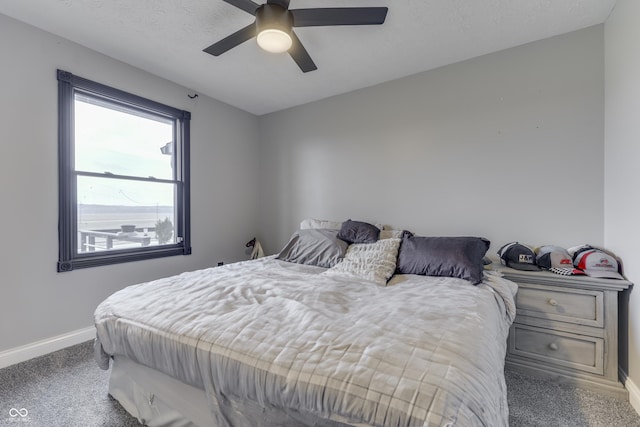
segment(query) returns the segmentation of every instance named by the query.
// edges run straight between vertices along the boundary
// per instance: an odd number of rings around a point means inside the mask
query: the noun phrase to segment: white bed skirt
[[[133,416],[142,424],[152,427],[214,427],[218,425],[213,417],[204,391],[184,383],[162,373],[136,363],[125,357],[115,356],[113,360],[109,386],[109,393]],[[232,426],[270,427],[275,425],[282,426],[324,426],[328,427],[361,426],[361,424],[347,424],[332,420],[322,419],[312,415],[289,410],[285,411],[280,408],[264,408],[253,402],[239,401],[235,399],[225,399],[224,406],[221,411]]]
[[[112,365],[112,369],[109,386],[109,393],[133,416],[142,424],[154,427],[175,427],[214,426],[212,418],[204,391],[185,384],[175,379],[134,362],[124,357],[114,357]]]

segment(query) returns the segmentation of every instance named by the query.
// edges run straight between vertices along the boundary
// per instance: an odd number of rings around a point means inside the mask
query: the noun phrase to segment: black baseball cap
[[[540,269],[536,263],[536,255],[533,249],[527,245],[521,244],[518,242],[512,242],[502,246],[497,253],[499,256],[502,264],[514,269],[530,271],[539,271]]]

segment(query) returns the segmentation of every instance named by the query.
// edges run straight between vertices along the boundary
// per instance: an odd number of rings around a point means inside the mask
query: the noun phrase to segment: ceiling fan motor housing
[[[267,3],[259,7],[256,12],[256,29],[258,34],[264,30],[269,29],[275,29],[280,30],[288,34],[291,34],[291,30],[293,26],[293,16],[288,10],[277,4],[271,4]]]

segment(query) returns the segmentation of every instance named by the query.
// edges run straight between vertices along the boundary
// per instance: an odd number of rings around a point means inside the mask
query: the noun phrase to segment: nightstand
[[[499,267],[504,277],[519,284],[516,298],[517,316],[509,332],[506,364],[508,368],[537,376],[551,378],[628,399],[628,393],[618,378],[618,294],[633,285],[627,281],[612,279],[599,279],[586,276],[563,276],[544,271],[536,272],[522,271],[504,267]]]

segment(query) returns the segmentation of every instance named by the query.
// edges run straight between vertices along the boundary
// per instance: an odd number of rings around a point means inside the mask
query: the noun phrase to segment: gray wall
[[[606,26],[606,148],[605,143],[604,33],[602,25],[493,54],[259,118],[203,96],[194,101],[187,99],[188,90],[70,42],[0,15],[0,77],[4,86],[0,104],[0,125],[3,131],[0,164],[0,216],[5,244],[0,250],[0,351],[90,326],[94,307],[111,293],[130,284],[180,272],[245,258],[243,243],[257,234],[268,252],[277,252],[304,217],[369,220],[409,229],[424,235],[483,235],[493,240],[492,252],[507,241],[518,240],[535,245],[553,243],[567,246],[580,243],[607,244],[627,260],[626,270],[631,280],[638,276],[635,217],[637,200],[629,200],[627,191],[639,178],[635,163],[639,130],[632,114],[638,111],[640,59],[634,44],[640,34],[630,20],[640,15],[637,2],[621,0]],[[60,274],[55,272],[57,254],[57,98],[56,67],[192,112],[192,193],[193,255],[89,269]],[[640,317],[631,314],[629,371],[636,384],[640,379]],[[632,308],[639,304],[632,296]]]
[[[629,280],[640,286],[640,231],[638,216],[640,209],[640,199],[636,196],[640,183],[640,171],[638,164],[640,149],[640,52],[638,45],[640,38],[640,2],[633,0],[618,0],[615,8],[605,25],[605,61],[606,73],[605,112],[605,244],[625,260],[625,272]],[[627,387],[631,392],[631,402],[640,413],[640,296],[635,288],[629,293],[629,306],[622,311],[628,319],[628,327],[621,330],[628,338],[628,348],[622,351],[621,365],[632,381]]]
[[[244,244],[256,233],[257,213],[258,122],[256,117],[204,96],[192,101],[187,96],[188,90],[85,48],[0,15],[0,46],[2,93],[0,99],[1,154],[0,159],[0,221],[3,243],[0,247],[0,351],[88,327],[93,324],[93,312],[98,303],[113,292],[131,284],[185,271],[214,265],[218,261],[233,261],[246,258]],[[55,273],[58,250],[57,221],[57,68],[191,112],[192,230],[193,256],[175,257],[60,273]]]
[[[372,87],[261,117],[260,203],[262,244],[268,252],[277,252],[304,217],[341,220],[349,218],[389,224],[425,235],[482,235],[493,241],[492,254],[503,244],[515,240],[535,245],[554,244],[569,246],[584,243],[603,244],[603,155],[604,111],[603,26],[594,27],[514,48]]]

